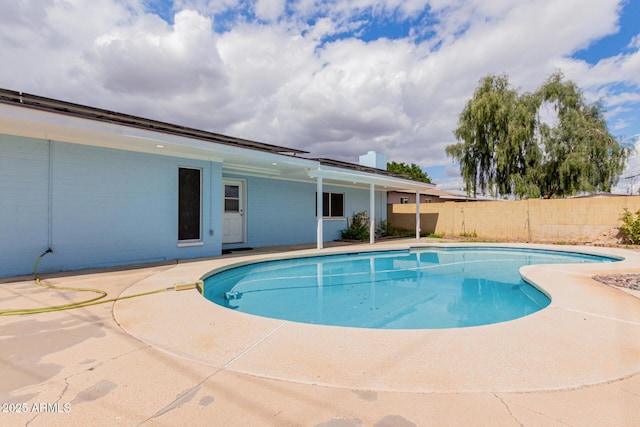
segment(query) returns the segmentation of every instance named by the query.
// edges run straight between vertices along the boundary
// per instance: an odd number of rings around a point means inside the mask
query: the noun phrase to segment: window
[[[407,197],[401,197],[400,199],[400,203],[403,204],[408,204],[409,202],[409,198]]]
[[[224,209],[225,213],[236,213],[240,212],[240,189],[239,185],[224,185]]]
[[[201,169],[179,168],[178,223],[178,241],[201,240]]]
[[[344,193],[339,193],[323,192],[323,217],[332,218],[344,218]],[[316,206],[316,213],[317,211],[317,204]]]

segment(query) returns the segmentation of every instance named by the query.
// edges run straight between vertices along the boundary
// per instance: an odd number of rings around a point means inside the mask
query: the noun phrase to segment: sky
[[[582,89],[586,100],[604,104],[610,133],[637,148],[615,191],[623,193],[640,190],[640,0],[115,0],[17,0],[0,2],[0,87],[307,151],[310,157],[325,157],[357,163],[359,156],[373,150],[384,154],[389,161],[416,163],[425,169],[441,189],[457,190],[463,186],[458,167],[445,153],[445,147],[456,142],[453,134],[459,114],[484,75],[507,74],[513,87],[522,92],[534,92],[550,74],[559,70]]]

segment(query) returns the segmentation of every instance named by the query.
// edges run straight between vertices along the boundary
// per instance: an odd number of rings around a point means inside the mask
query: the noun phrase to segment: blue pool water
[[[398,329],[451,328],[483,325],[511,320],[536,312],[549,305],[550,299],[538,289],[523,281],[519,274],[519,268],[525,265],[540,264],[611,262],[617,259],[568,252],[475,247],[471,248],[418,248],[410,250],[383,251],[287,259],[250,264],[215,273],[205,280],[204,296],[211,301],[228,308],[251,314],[306,323],[367,328]]]

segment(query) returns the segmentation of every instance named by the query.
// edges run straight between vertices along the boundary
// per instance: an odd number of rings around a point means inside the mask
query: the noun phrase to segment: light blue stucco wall
[[[0,277],[32,273],[36,258],[50,246],[53,251],[41,260],[38,271],[47,272],[219,255],[221,251],[223,197],[222,165],[218,163],[86,146],[55,141],[0,135]],[[314,243],[316,238],[315,200],[316,184],[235,175],[230,177],[244,179],[247,184],[247,243],[225,247],[251,246],[256,247],[308,243]],[[177,240],[178,208],[178,167],[198,168],[202,170],[202,246],[179,247]],[[369,190],[325,185],[323,190],[345,193],[345,219],[324,219],[324,241],[340,239],[340,230],[347,228],[347,217],[356,212],[369,210]],[[376,191],[376,222],[386,218],[386,193]]]
[[[243,244],[228,244],[224,248],[232,248],[245,246],[256,247],[312,243],[316,243],[316,219],[315,215],[316,195],[316,184],[237,175],[224,175],[229,178],[242,179],[246,182],[247,219],[247,242]],[[340,231],[347,228],[347,217],[352,216],[354,212],[369,211],[369,191],[347,187],[325,185],[322,191],[345,193],[345,217],[338,219],[325,219],[323,226],[324,241],[332,241],[340,238]],[[376,191],[376,222],[386,218],[386,193]]]
[[[0,276],[29,273],[38,255],[48,248],[48,207],[49,147],[47,143],[0,135]]]
[[[60,142],[0,135],[0,249],[0,277],[31,273],[37,256],[50,246],[54,252],[44,257],[38,267],[41,272],[219,255],[221,251],[221,208],[222,194],[221,165],[217,163],[85,146]],[[198,168],[202,170],[202,246],[177,247],[178,204],[178,167]]]

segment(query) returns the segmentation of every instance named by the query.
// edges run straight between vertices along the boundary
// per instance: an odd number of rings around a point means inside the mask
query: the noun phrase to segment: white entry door
[[[245,185],[244,181],[240,180],[223,180],[223,194],[224,198],[223,209],[223,232],[222,243],[245,243],[245,229],[246,225],[245,218],[245,197],[244,193]]]

